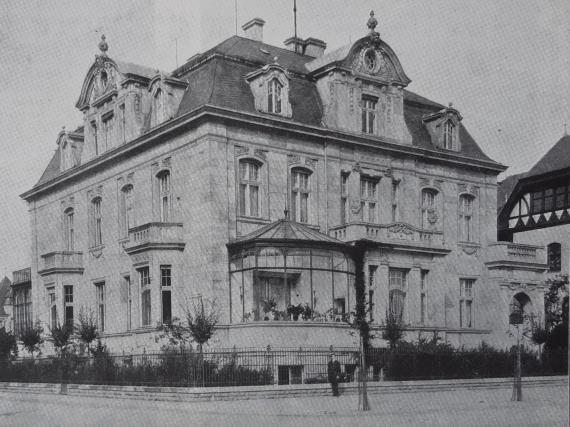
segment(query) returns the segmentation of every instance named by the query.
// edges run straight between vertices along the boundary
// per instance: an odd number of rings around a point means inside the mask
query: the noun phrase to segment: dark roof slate
[[[172,76],[188,82],[188,87],[180,103],[177,114],[179,116],[205,105],[209,105],[256,114],[253,96],[245,77],[249,73],[275,61],[290,73],[290,100],[292,108],[292,121],[307,125],[322,126],[322,106],[315,83],[309,78],[307,64],[316,58],[238,36],[232,36],[202,54],[195,55],[184,65],[173,71]],[[404,120],[412,136],[412,145],[432,150],[436,149],[422,121],[422,115],[431,114],[444,108],[442,104],[432,101],[405,89],[404,94]],[[461,151],[466,157],[496,163],[486,156],[462,124],[460,125],[460,137],[462,142]],[[59,157],[55,152],[48,166],[35,186],[42,184],[58,176],[60,172]],[[121,72],[137,73],[149,78],[159,71],[134,64],[120,62]],[[339,55],[347,50],[342,48],[335,51]],[[81,127],[75,131],[83,132]]]
[[[565,135],[526,173],[525,178],[541,175],[563,169],[570,168],[570,135]]]

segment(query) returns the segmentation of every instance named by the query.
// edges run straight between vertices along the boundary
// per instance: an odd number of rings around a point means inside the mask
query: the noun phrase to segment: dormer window
[[[377,98],[365,95],[362,98],[361,106],[362,104],[362,132],[369,134],[375,134],[376,110],[377,102]]]
[[[290,78],[286,70],[277,63],[273,63],[262,67],[246,76],[246,79],[249,84],[254,100],[256,110],[265,113],[275,114],[290,118],[292,115],[292,108],[289,100]]]
[[[275,78],[268,83],[268,111],[272,113],[280,114],[282,111],[282,91],[283,85]]]
[[[442,134],[442,148],[449,150],[453,150],[453,144],[455,131],[455,127],[451,120],[448,120],[450,121],[446,121],[443,125]]]
[[[104,71],[102,71],[100,77],[101,84],[101,88],[103,91],[107,87],[108,81],[108,77],[106,72]]]
[[[152,100],[152,121],[151,125],[155,126],[165,121],[166,117],[165,104],[164,97],[164,93],[162,89],[158,88],[154,94]]]

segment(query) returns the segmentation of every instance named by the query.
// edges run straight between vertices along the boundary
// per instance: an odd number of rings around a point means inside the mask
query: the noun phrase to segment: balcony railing
[[[183,250],[185,246],[183,238],[183,225],[180,223],[168,223],[153,222],[129,229],[129,239],[124,245],[125,251],[130,254],[149,250],[158,249]]]
[[[542,269],[546,269],[546,259],[544,247],[540,246],[523,244],[508,242],[498,242],[489,245],[487,260],[488,267],[510,267],[517,266]]]
[[[77,273],[82,274],[84,270],[82,259],[82,252],[68,251],[56,251],[40,255],[43,261],[41,270],[37,272],[42,276],[45,275],[59,273]]]
[[[379,224],[373,224],[361,222],[357,222],[331,228],[329,234],[336,239],[346,242],[351,242],[364,239],[371,240],[375,242],[417,249],[418,250],[433,250],[439,252],[450,252],[445,247],[443,239],[443,233],[440,231],[420,229],[405,223]]]
[[[31,282],[31,269],[30,267],[19,270],[15,271],[14,271],[12,275],[13,275],[13,285],[18,285]]]

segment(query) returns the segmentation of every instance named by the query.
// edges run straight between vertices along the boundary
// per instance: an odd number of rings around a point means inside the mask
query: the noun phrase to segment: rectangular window
[[[392,223],[396,222],[399,220],[398,215],[398,210],[399,182],[401,181],[396,180],[392,180],[392,189],[391,194],[392,208],[392,212],[391,219]]]
[[[373,134],[375,133],[375,128],[376,110],[377,102],[376,98],[368,97],[363,97],[361,102],[362,108],[362,133]]]
[[[531,194],[531,213],[540,213],[544,211],[544,195],[543,191],[537,191],[532,193]]]
[[[101,198],[95,198],[91,203],[91,211],[90,213],[91,217],[90,221],[91,225],[91,247],[102,245],[102,221]]]
[[[65,213],[64,219],[65,223],[66,245],[68,251],[74,251],[74,209],[68,209]]]
[[[368,286],[369,290],[368,294],[369,300],[368,299],[369,307],[369,318],[370,322],[374,321],[374,294],[376,274],[378,266],[373,265],[369,265]]]
[[[346,224],[348,219],[348,180],[349,174],[341,173],[341,210],[340,212],[341,224]]]
[[[553,204],[554,190],[551,188],[549,188],[544,190],[544,211],[547,212],[553,210]]]
[[[170,171],[163,171],[158,177],[159,196],[160,206],[160,222],[171,222],[171,190]]]
[[[58,326],[57,306],[55,288],[51,287],[46,289],[47,295],[47,302],[49,307],[50,317],[50,324],[52,329]]]
[[[567,192],[565,186],[560,186],[556,188],[556,200],[555,205],[556,203],[556,209],[561,209],[565,207],[566,207],[566,202],[565,197]]]
[[[132,287],[131,283],[130,276],[124,276],[123,279],[123,284],[125,288],[126,292],[127,300],[127,330],[131,330],[132,328]]]
[[[123,143],[126,142],[126,121],[125,108],[125,104],[121,104],[119,107],[120,122],[121,130],[121,140]]]
[[[361,199],[361,210],[360,215],[361,217],[361,221],[372,223],[376,223],[377,181],[369,178],[361,177],[360,184],[361,189],[360,193]]]
[[[142,326],[150,326],[151,322],[151,299],[150,280],[149,267],[144,267],[139,270],[139,278],[141,290],[141,314]]]
[[[390,314],[403,321],[406,290],[407,286],[407,270],[399,269],[389,269],[389,308]]]
[[[420,323],[425,326],[427,319],[427,297],[428,275],[428,270],[421,270],[420,275]]]
[[[112,136],[114,125],[114,119],[113,114],[109,114],[104,117],[102,122],[103,132],[103,144],[104,144],[103,148],[105,151],[108,150],[112,143]]]
[[[95,283],[96,297],[97,314],[98,326],[100,332],[105,332],[105,309],[106,301],[105,282],[98,282],[100,283]]]
[[[171,266],[160,266],[161,278],[161,286],[162,308],[162,324],[170,324],[172,321],[171,298],[171,289],[172,281]]]
[[[298,222],[305,223],[309,223],[309,197],[310,193],[309,184],[310,171],[296,169],[291,171],[291,210],[292,220]]]
[[[98,136],[97,125],[95,121],[91,122],[91,132],[92,132],[95,155],[99,155],[100,151]]]
[[[460,328],[473,328],[473,298],[474,296],[473,291],[475,280],[473,279],[460,279],[460,302],[459,306],[460,312]]]
[[[474,241],[473,226],[472,222],[473,212],[473,207],[474,197],[469,195],[461,195],[459,202],[460,203],[459,210],[459,217],[460,237],[462,241],[469,242]]]
[[[73,330],[74,322],[74,309],[73,302],[74,304],[73,295],[73,286],[64,286],[64,325],[71,330]]]
[[[260,216],[259,195],[260,182],[259,178],[260,172],[260,165],[251,161],[240,161],[239,165],[240,173],[239,196],[239,207],[240,215],[257,217]]]
[[[14,332],[17,337],[28,328],[32,326],[31,288],[27,286],[15,288],[13,290],[14,323]]]

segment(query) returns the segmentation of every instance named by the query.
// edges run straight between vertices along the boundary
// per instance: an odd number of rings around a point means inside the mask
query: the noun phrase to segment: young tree
[[[34,355],[34,352],[39,351],[42,343],[43,345],[44,339],[42,335],[44,331],[39,321],[32,326],[27,326],[20,334],[19,338],[22,343],[23,347],[28,351],[33,359]]]
[[[50,332],[50,336],[49,340],[53,343],[58,359],[58,368],[61,385],[60,394],[67,394],[67,387],[66,378],[63,376],[68,372],[65,365],[67,360],[67,352],[68,348],[71,343],[72,328],[71,328],[66,325],[62,325],[58,324],[49,328]]]
[[[9,359],[13,355],[17,355],[18,353],[17,341],[15,335],[11,331],[7,331],[3,326],[0,330],[0,360],[5,360]]]
[[[98,328],[96,319],[94,314],[92,310],[86,311],[81,309],[78,316],[78,322],[75,327],[75,331],[80,341],[86,344],[88,353],[90,352],[90,344],[97,339],[98,335]]]
[[[549,287],[545,294],[545,319],[547,334],[547,338],[545,342],[545,349],[550,350],[563,350],[568,348],[568,290],[569,280],[567,275],[563,275],[547,280],[545,284]]]
[[[394,349],[397,343],[402,339],[404,332],[403,326],[402,322],[401,317],[393,313],[389,310],[386,310],[385,319],[383,326],[382,338],[386,340],[390,343],[390,349]]]

